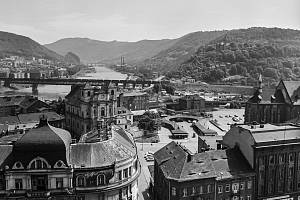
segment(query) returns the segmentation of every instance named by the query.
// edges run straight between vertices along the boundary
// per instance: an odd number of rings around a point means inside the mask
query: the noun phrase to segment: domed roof
[[[47,160],[50,165],[52,166],[59,160],[63,161],[65,164],[69,164],[69,149],[71,141],[71,136],[69,132],[65,130],[54,127],[48,124],[47,119],[44,118],[40,120],[39,128],[32,129],[23,135],[20,139],[15,142],[13,149],[14,158],[15,162],[20,161],[23,165],[27,165],[31,160],[37,157],[41,157]]]

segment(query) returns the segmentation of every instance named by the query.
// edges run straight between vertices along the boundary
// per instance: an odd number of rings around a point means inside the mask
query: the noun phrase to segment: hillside
[[[223,78],[236,75],[241,75],[247,77],[250,81],[255,82],[259,73],[263,74],[265,80],[272,84],[282,78],[289,80],[297,80],[300,76],[300,31],[288,29],[270,28],[250,28],[246,29],[232,30],[225,33],[217,38],[202,46],[188,59],[172,71],[168,73],[169,78],[174,77],[179,78],[185,76],[190,76],[198,80],[210,82],[220,81]]]
[[[186,60],[190,58],[190,56],[194,54],[199,47],[217,38],[222,35],[223,35],[228,31],[206,31],[204,32],[201,31],[197,32],[191,33],[179,38],[178,38],[176,42],[169,48],[160,52],[156,55],[150,58],[139,64],[143,67],[149,68],[150,67],[155,70],[162,71],[168,71],[172,69],[174,70],[180,64]]]
[[[120,57],[123,56],[125,57],[125,62],[131,64],[139,62],[151,57],[155,55],[161,51],[166,49],[173,45],[177,40],[170,40],[166,39],[162,40],[144,40],[136,42],[125,42],[113,41],[109,42],[87,39],[89,38],[65,38],[67,39],[62,39],[50,44],[46,44],[45,46],[50,49],[64,56],[68,52],[72,52],[80,57],[81,61],[86,62],[101,62],[113,64],[117,64],[120,63]]]
[[[40,58],[46,58],[52,60],[63,60],[62,56],[61,56],[54,52],[41,45],[33,40],[27,37],[21,35],[17,35],[12,33],[4,32],[0,31],[0,57],[2,57],[12,55],[17,55],[27,57],[32,57],[32,56]]]

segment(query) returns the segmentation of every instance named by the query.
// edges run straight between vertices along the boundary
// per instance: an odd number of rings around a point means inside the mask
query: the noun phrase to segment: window
[[[22,179],[15,179],[15,189],[19,190],[22,189],[23,189]]]
[[[279,157],[279,164],[283,164],[284,162],[284,154],[280,154]]]
[[[132,174],[132,167],[129,167],[129,176],[133,175]]]
[[[240,183],[240,190],[244,190],[244,183]]]
[[[104,107],[101,107],[101,116],[104,116],[105,115],[105,111]]]
[[[119,180],[122,180],[122,171],[120,171],[119,170],[118,175]]]
[[[124,178],[128,178],[128,169],[124,169],[123,174]]]
[[[230,184],[227,184],[225,188],[226,193],[227,192],[230,192]]]
[[[223,191],[223,187],[224,186],[220,185],[218,187],[218,193],[222,193]]]
[[[111,95],[114,95],[114,90],[111,90]]]
[[[291,153],[289,155],[289,162],[294,162],[294,155],[295,154]]]
[[[251,195],[248,195],[247,198],[247,200],[251,200]]]
[[[183,191],[183,197],[186,197],[187,195],[187,188],[184,188]]]
[[[207,193],[211,193],[212,192],[211,185],[207,185]]]
[[[203,194],[203,187],[201,186],[199,186],[199,193],[202,194]]]
[[[174,187],[172,187],[171,191],[172,189],[172,196],[176,196],[176,188]]]
[[[105,183],[105,175],[101,174],[99,176],[98,174],[97,181],[98,185],[104,185]]]
[[[90,91],[88,91],[87,95],[89,98],[91,94]]]
[[[240,196],[240,200],[244,200],[244,197],[242,196]]]
[[[252,188],[252,181],[251,180],[247,182],[247,188],[250,189]]]
[[[234,195],[233,200],[238,200],[238,198],[239,197],[235,196]]]
[[[85,178],[82,176],[78,176],[77,179],[77,186],[79,187],[83,187],[85,184]]]
[[[56,178],[56,188],[63,188],[63,178]]]
[[[196,194],[196,188],[194,187],[192,187],[192,195]]]
[[[273,155],[270,155],[269,160],[269,165],[271,165],[275,164],[275,159]]]
[[[30,162],[29,167],[31,169],[47,169],[49,165],[48,164],[43,158],[38,158],[34,159],[34,160]]]

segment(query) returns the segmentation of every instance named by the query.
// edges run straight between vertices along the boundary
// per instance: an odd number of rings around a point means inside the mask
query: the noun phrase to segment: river
[[[39,85],[38,88],[38,95],[39,99],[44,100],[52,100],[57,99],[60,97],[64,98],[70,91],[71,87],[70,85]],[[127,75],[115,71],[109,68],[102,66],[96,66],[95,69],[96,69],[96,73],[88,73],[81,77],[77,77],[77,78],[84,79],[116,79],[120,80],[128,78],[127,77]],[[10,94],[16,94],[14,95],[23,94],[27,94],[31,95],[32,93],[32,88],[30,87],[18,90],[10,91]]]

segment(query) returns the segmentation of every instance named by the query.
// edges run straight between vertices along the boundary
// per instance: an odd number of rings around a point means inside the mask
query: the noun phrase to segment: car
[[[223,118],[224,117],[220,115],[219,118]]]
[[[234,117],[231,119],[236,122],[240,121],[239,120],[238,118]]]
[[[234,117],[238,117],[238,115],[234,115]]]
[[[154,157],[153,156],[149,156],[145,158],[147,162],[154,161]]]

